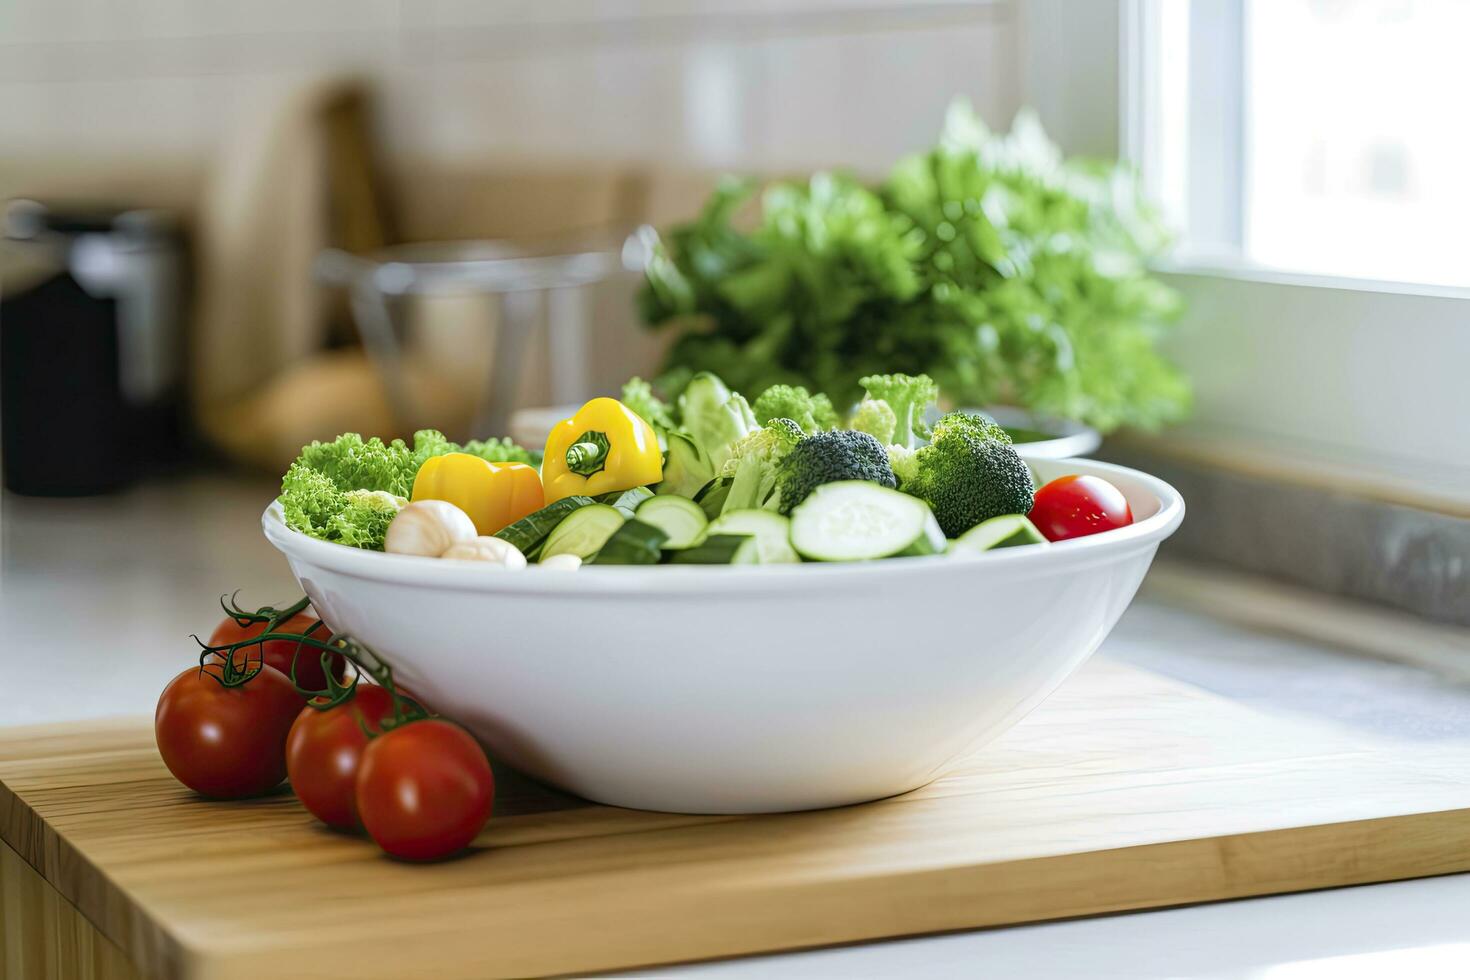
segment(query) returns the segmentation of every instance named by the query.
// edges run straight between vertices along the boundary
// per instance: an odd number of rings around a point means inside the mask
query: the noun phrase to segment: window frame
[[[1196,403],[1193,418],[1162,435],[1158,445],[1201,457],[1250,462],[1256,470],[1343,484],[1389,499],[1460,512],[1470,510],[1470,387],[1464,366],[1470,363],[1470,289],[1293,273],[1259,267],[1198,247],[1159,264],[1157,272],[1183,293],[1190,309],[1164,349],[1195,381]],[[1085,5],[1065,0],[1023,0],[1023,95],[1067,152],[1116,155],[1147,167],[1150,151],[1148,118],[1155,63],[1148,57],[1150,19],[1159,4],[1187,0],[1113,0]],[[1192,0],[1217,29],[1240,0]],[[1211,136],[1225,153],[1240,154],[1241,108],[1234,114],[1235,144],[1226,132]],[[1228,99],[1216,102],[1216,131],[1232,126]],[[1216,240],[1229,245],[1229,223],[1216,217]],[[1076,85],[1079,64],[1101,82]],[[1233,190],[1238,230],[1243,188],[1237,181]],[[1215,65],[1214,81],[1229,80],[1228,66]],[[1238,101],[1245,91],[1237,69],[1233,80]]]

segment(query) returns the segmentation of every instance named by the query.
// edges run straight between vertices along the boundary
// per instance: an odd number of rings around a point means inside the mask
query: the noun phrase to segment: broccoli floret
[[[779,512],[789,515],[818,485],[843,480],[862,480],[874,482],[889,488],[895,488],[897,483],[884,446],[869,433],[846,430],[815,433],[803,439],[790,451],[778,466]]]
[[[668,405],[659,399],[648,382],[636,376],[625,382],[621,392],[621,400],[624,405],[633,411],[657,431],[665,432],[676,428]]]
[[[786,418],[795,420],[807,434],[837,428],[838,416],[829,398],[824,394],[810,394],[804,387],[779,384],[767,388],[757,399],[753,407],[757,421],[764,424],[775,418]]]
[[[752,459],[777,463],[792,448],[805,437],[805,433],[794,420],[783,418],[771,419],[765,426],[751,432],[733,445],[731,458],[725,462],[719,474],[723,477],[734,477],[741,464]]]
[[[917,439],[929,438],[929,428],[924,421],[924,416],[929,407],[937,403],[939,393],[937,384],[927,375],[888,374],[866,376],[859,381],[867,393],[867,400],[886,402],[895,415],[896,423],[893,438],[888,441],[898,445],[913,448]]]
[[[848,428],[853,430],[867,432],[886,445],[894,443],[894,437],[897,424],[897,417],[893,409],[887,402],[864,397],[849,419]]]
[[[722,467],[719,476],[731,478],[732,482],[721,512],[762,507],[775,489],[779,462],[806,436],[800,426],[792,419],[778,418],[740,439],[732,448],[732,456]]]
[[[917,451],[908,447],[889,443],[885,448],[900,489],[907,489],[907,485],[915,479],[918,471]]]
[[[987,419],[961,413],[944,415],[933,428],[931,443],[913,453],[913,476],[904,478],[903,490],[927,501],[947,536],[953,539],[986,519],[1007,514],[1027,514],[1031,510],[1035,490],[1030,470],[1012,446],[1008,435],[997,425]]]

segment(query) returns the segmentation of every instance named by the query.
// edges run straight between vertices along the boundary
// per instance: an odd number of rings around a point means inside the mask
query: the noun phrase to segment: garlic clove
[[[539,562],[539,567],[557,570],[575,570],[581,567],[583,560],[577,554],[563,553],[551,556]]]
[[[423,500],[409,503],[400,510],[389,525],[385,538],[385,552],[431,557],[438,557],[455,544],[476,537],[476,528],[467,514],[455,505],[441,500]]]
[[[472,539],[457,542],[440,555],[441,559],[472,561],[514,569],[526,568],[527,561],[523,553],[511,543],[493,536],[478,536]]]

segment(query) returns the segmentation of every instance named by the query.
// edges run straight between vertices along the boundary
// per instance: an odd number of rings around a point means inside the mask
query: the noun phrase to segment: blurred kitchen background
[[[1462,366],[1470,360],[1468,131],[1455,123],[1470,71],[1456,44],[1470,33],[1470,5],[1446,0],[763,0],[495,2],[368,0],[233,4],[192,0],[0,0],[0,445],[6,494],[0,504],[0,609],[17,636],[44,637],[47,625],[26,612],[63,604],[57,577],[89,577],[107,615],[183,605],[242,586],[272,593],[291,587],[254,523],[301,444],[351,430],[390,437],[431,425],[457,438],[510,434],[535,444],[551,407],[613,392],[633,374],[674,384],[692,368],[712,367],[752,392],[773,380],[805,381],[844,398],[866,370],[929,370],[960,405],[1023,408],[1010,422],[1067,446],[1156,470],[1184,490],[1191,514],[1165,555],[1359,603],[1434,629],[1470,626],[1470,419]],[[700,214],[731,173],[777,191]],[[922,286],[891,272],[905,230],[923,234],[907,258]],[[1215,591],[1197,583],[1174,591],[1209,608]],[[1311,617],[1278,614],[1293,630]]]
[[[693,366],[846,385],[875,363],[935,373],[963,405],[1021,405],[1015,424],[1159,474],[1181,488],[1190,513],[1103,652],[1272,711],[1307,715],[1421,752],[1470,744],[1470,251],[1470,136],[1461,102],[1470,85],[1470,4],[1456,0],[686,0],[0,0],[0,629],[0,724],[151,711],[158,691],[218,618],[218,596],[239,589],[245,606],[290,602],[297,588],[257,524],[302,443],[348,431],[395,437],[429,425],[457,438],[513,434],[533,443],[550,407]],[[978,954],[1020,944],[1019,964],[1080,956],[1097,976],[1169,976],[1306,959],[1463,941],[1464,884],[1446,880],[1130,917],[1134,929],[1189,916],[1170,946],[1081,922],[954,938]],[[871,230],[901,199],[923,232],[922,289],[894,300],[892,268]],[[759,233],[759,200],[682,236],[726,173],[785,184],[787,214]],[[911,949],[868,947],[826,954],[838,975],[923,972]],[[746,307],[709,299],[753,240],[775,273],[742,289]],[[831,168],[854,180],[807,179]]]
[[[1012,3],[724,2],[341,2],[228,4],[187,0],[88,3],[6,0],[0,6],[0,198],[37,201],[46,211],[12,204],[7,231],[46,244],[9,243],[4,256],[5,335],[18,334],[6,358],[20,363],[5,414],[54,413],[73,360],[117,358],[124,388],[130,362],[141,359],[139,397],[183,397],[188,449],[279,471],[305,441],[349,430],[398,435],[429,424],[463,438],[472,425],[504,426],[511,408],[572,401],[657,369],[663,339],[639,328],[632,301],[638,277],[623,268],[621,242],[637,225],[690,218],[722,171],[782,174],[838,165],[876,174],[934,139],[951,96],[966,94],[984,117],[1005,125],[1021,103],[1020,13]],[[358,270],[320,266],[324,249],[368,256],[383,247],[467,241],[498,244],[397,252],[417,265],[464,255],[585,255],[588,261],[472,270],[467,281],[414,288],[387,279],[334,289]],[[70,417],[78,432],[117,421],[107,383],[96,377]],[[6,446],[11,467],[55,468],[45,449]],[[141,432],[117,432],[120,440],[178,438],[168,422],[150,418]],[[388,365],[371,340],[389,329],[403,364]],[[79,316],[90,323],[62,342],[57,326]],[[524,289],[530,276],[547,288],[530,297],[500,292]],[[496,374],[496,351],[517,364]],[[525,337],[501,338],[507,318]],[[46,476],[9,478],[14,489]],[[35,371],[59,372],[42,385]]]

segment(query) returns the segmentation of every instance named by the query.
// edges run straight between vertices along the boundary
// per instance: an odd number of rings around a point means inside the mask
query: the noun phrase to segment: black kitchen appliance
[[[176,458],[183,445],[181,320],[182,268],[180,240],[172,220],[156,211],[59,209],[31,201],[12,201],[5,210],[5,250],[28,267],[19,284],[0,290],[0,459],[5,487],[16,493],[48,496],[93,495],[126,485],[154,465]]]

